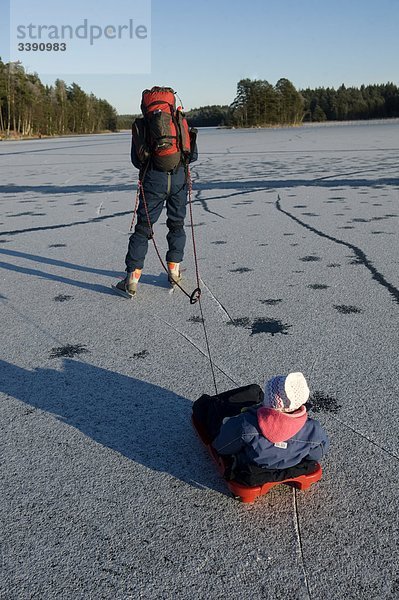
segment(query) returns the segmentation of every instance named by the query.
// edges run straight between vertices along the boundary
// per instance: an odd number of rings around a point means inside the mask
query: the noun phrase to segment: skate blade
[[[132,299],[135,295],[136,294],[131,294],[123,290],[122,290],[115,285],[111,285],[112,289],[119,295],[127,299]]]
[[[181,277],[175,281],[169,278],[168,277],[169,288],[168,292],[170,295],[173,294],[176,289],[180,289],[179,288],[180,285],[181,287],[182,277]]]

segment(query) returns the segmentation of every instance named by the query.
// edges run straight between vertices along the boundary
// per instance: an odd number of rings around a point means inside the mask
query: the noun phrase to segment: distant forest
[[[288,79],[280,79],[275,86],[266,81],[245,79],[238,82],[236,98],[230,106],[207,106],[192,110],[186,113],[191,126],[220,126],[247,127],[289,125],[295,125],[305,122],[313,122],[359,120],[399,117],[399,88],[393,83],[362,86],[360,88],[340,86],[337,90],[330,88],[307,89],[298,91]]]
[[[0,137],[19,136],[94,133],[106,130],[117,131],[117,112],[106,100],[99,99],[92,94],[87,94],[75,83],[69,86],[63,81],[58,78],[53,86],[44,85],[37,74],[26,73],[22,65],[18,63],[3,63],[0,58]]]
[[[282,78],[274,85],[264,80],[252,80],[247,78],[238,82],[236,97],[230,105],[215,105],[199,107],[186,112],[190,126],[260,127],[269,126],[299,125],[304,122],[359,120],[399,117],[399,88],[393,83],[357,87],[322,88],[297,90],[288,79]],[[0,58],[0,137],[96,133],[102,131],[116,131],[120,129],[130,129],[134,115],[118,115],[115,109],[106,101],[84,91],[75,83],[68,85],[58,78],[52,86],[44,85],[37,74],[28,74],[20,63],[3,63]]]
[[[330,87],[313,89],[297,90],[289,80],[282,78],[274,86],[265,80],[242,79],[238,84],[236,97],[231,105],[209,105],[187,111],[186,115],[191,126],[260,127],[265,126],[298,125],[304,122],[312,122],[399,118],[399,88],[393,83],[370,85],[363,85],[359,88],[342,85],[336,90]],[[123,115],[118,117],[118,128],[123,129],[130,128],[134,115]]]

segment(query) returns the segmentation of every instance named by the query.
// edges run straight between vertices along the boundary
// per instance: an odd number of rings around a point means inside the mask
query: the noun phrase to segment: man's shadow
[[[84,265],[80,265],[62,260],[27,253],[10,249],[0,248],[0,255],[15,257],[34,262],[36,264],[41,264],[59,267],[69,270],[88,273],[103,276],[108,276],[113,278],[115,283],[123,277],[121,273],[116,271],[101,269]],[[114,293],[110,288],[103,285],[77,280],[63,275],[51,273],[43,270],[26,266],[22,266],[0,261],[0,269],[6,270],[42,278],[62,283],[87,290],[108,295],[114,295]],[[169,285],[166,273],[162,271],[159,275],[143,274],[140,279],[140,284],[144,284],[169,289]]]
[[[0,391],[13,397],[35,408],[53,414],[55,418],[77,429],[100,444],[118,452],[128,458],[153,470],[167,473],[195,487],[208,487],[224,493],[223,483],[216,474],[212,475],[212,467],[191,425],[192,402],[170,391],[152,384],[75,360],[65,359],[62,370],[44,369],[40,368],[30,371],[0,360]]]

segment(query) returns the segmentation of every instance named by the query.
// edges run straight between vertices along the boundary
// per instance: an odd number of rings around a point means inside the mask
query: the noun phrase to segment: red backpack
[[[171,171],[177,167],[180,162],[185,162],[190,154],[190,137],[188,124],[180,106],[176,108],[175,92],[169,87],[154,87],[150,90],[143,90],[141,107],[144,117],[134,120],[132,131],[133,140],[139,160],[143,165],[150,157],[154,168],[163,171]]]

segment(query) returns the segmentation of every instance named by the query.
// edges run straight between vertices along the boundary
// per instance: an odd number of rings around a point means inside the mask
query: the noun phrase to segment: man
[[[115,291],[126,297],[132,298],[136,293],[148,248],[148,242],[152,235],[152,227],[160,217],[163,207],[166,201],[168,235],[167,233],[168,250],[166,256],[169,279],[172,284],[181,280],[180,264],[183,260],[186,237],[184,229],[188,188],[188,164],[196,160],[198,156],[196,141],[197,130],[189,129],[180,107],[176,108],[175,93],[171,88],[154,87],[150,90],[144,90],[141,105],[143,117],[134,121],[132,131],[131,159],[134,166],[139,169],[141,183],[137,213],[137,222],[134,232],[131,236],[125,261],[127,276],[114,287]]]

